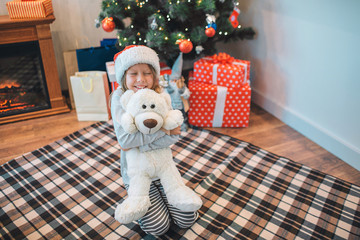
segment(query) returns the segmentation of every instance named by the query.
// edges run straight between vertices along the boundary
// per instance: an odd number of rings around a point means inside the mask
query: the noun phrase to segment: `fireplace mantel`
[[[51,108],[49,109],[15,115],[0,117],[0,124],[22,120],[44,116],[62,113],[70,111],[64,100],[64,97],[62,96],[60,82],[58,74],[54,50],[50,28],[50,24],[55,20],[55,16],[51,15],[45,18],[33,19],[23,19],[11,20],[8,15],[0,16],[0,44],[20,43],[23,42],[37,41],[39,44],[48,92]]]

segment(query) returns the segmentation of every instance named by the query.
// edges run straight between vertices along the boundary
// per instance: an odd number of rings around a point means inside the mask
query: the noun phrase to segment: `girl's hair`
[[[157,92],[158,93],[160,93],[162,90],[159,84],[159,80],[155,70],[153,66],[149,64],[147,64],[151,70],[153,77],[154,81],[153,85],[151,89]],[[121,82],[121,88],[123,91],[124,92],[129,89],[128,88],[126,85],[126,76],[127,70],[126,70],[122,77]]]

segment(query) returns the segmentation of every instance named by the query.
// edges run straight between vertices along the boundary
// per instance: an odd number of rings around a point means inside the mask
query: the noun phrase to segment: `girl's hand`
[[[123,148],[120,146],[120,149],[124,151],[127,151],[131,149],[129,148],[127,149]]]
[[[179,126],[174,129],[170,130],[170,135],[180,135],[181,131],[181,127]]]
[[[171,130],[167,130],[163,128],[160,129],[163,131],[168,135],[180,135],[181,131],[181,129],[179,125],[178,127],[175,127],[177,128]]]
[[[170,130],[167,130],[163,128],[159,129],[164,132],[168,135],[170,135]]]

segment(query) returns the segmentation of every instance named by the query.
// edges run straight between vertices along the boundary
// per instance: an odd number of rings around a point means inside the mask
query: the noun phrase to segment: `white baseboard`
[[[252,101],[285,123],[330,152],[358,170],[360,170],[360,149],[348,142],[342,139],[334,134],[328,130],[320,126],[314,122],[289,108],[270,99],[266,97],[261,93],[252,88]]]

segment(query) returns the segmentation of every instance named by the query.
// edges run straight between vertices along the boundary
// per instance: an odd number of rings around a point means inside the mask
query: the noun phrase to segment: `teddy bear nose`
[[[150,128],[154,128],[157,124],[158,123],[157,120],[153,119],[147,119],[143,121],[143,123],[146,127]]]

